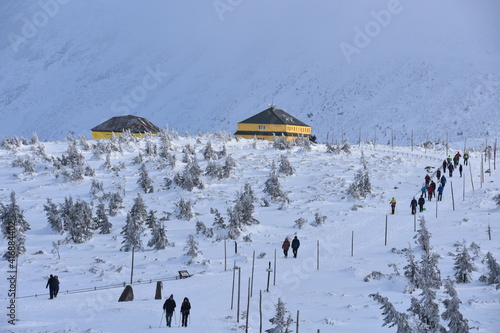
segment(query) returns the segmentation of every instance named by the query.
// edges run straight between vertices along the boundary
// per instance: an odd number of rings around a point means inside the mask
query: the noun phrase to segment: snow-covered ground
[[[410,214],[410,199],[419,193],[428,167],[439,167],[447,151],[439,146],[430,149],[351,143],[352,154],[328,154],[324,144],[313,145],[311,152],[296,147],[289,151],[275,150],[269,142],[230,139],[221,135],[202,136],[172,138],[173,151],[177,159],[176,168],[160,167],[159,157],[146,157],[144,150],[146,139],[123,146],[123,151],[110,154],[111,165],[121,170],[114,172],[104,167],[105,155],[99,158],[79,144],[87,164],[95,170],[95,176],[74,182],[56,178],[52,164],[33,154],[39,144],[28,144],[12,150],[0,149],[0,202],[8,206],[12,190],[32,229],[27,232],[26,253],[19,258],[15,326],[7,323],[8,289],[6,282],[0,285],[2,316],[0,331],[8,332],[147,332],[165,325],[161,307],[165,299],[172,293],[178,305],[174,327],[179,326],[179,310],[182,299],[188,296],[192,305],[190,325],[182,330],[188,332],[221,332],[244,331],[247,292],[255,252],[255,264],[249,314],[249,332],[259,332],[259,299],[261,291],[263,329],[269,329],[278,298],[282,298],[295,321],[299,310],[299,332],[395,332],[396,328],[382,327],[383,317],[380,305],[368,296],[378,292],[389,299],[400,312],[410,308],[410,299],[419,295],[405,293],[406,279],[401,275],[407,262],[400,250],[411,246],[418,260],[422,252],[414,240],[414,216]],[[477,267],[471,284],[456,284],[462,312],[474,332],[498,332],[498,314],[500,310],[500,291],[477,280],[486,270],[483,259],[488,251],[500,260],[498,207],[492,198],[500,193],[498,169],[484,175],[484,183],[480,183],[481,157],[478,144],[471,152],[471,168],[466,167],[463,179],[456,172],[448,181],[442,202],[432,201],[426,204],[426,211],[415,218],[424,217],[430,233],[433,251],[440,255],[439,265],[442,279],[454,276],[453,265],[458,242],[475,243],[481,247],[477,255],[471,254]],[[55,204],[62,204],[67,197],[91,202],[90,188],[93,177],[104,184],[104,192],[118,192],[124,195],[124,207],[116,217],[110,217],[113,227],[110,235],[95,234],[91,240],[81,245],[63,241],[56,252],[54,243],[66,238],[50,229],[43,207],[49,197]],[[120,233],[137,193],[141,193],[147,207],[155,211],[159,219],[175,211],[175,205],[181,198],[193,201],[196,217],[189,221],[177,219],[174,213],[165,224],[170,245],[164,250],[155,251],[150,248],[135,252],[133,278],[134,302],[118,302],[121,293],[131,278],[131,252],[120,252],[123,237]],[[174,185],[169,189],[162,189],[165,177],[173,178],[176,173],[183,170],[182,149],[188,143],[195,148],[198,164],[204,171],[207,164],[201,153],[209,140],[219,152],[224,145],[237,164],[230,178],[218,181],[204,176],[205,188],[189,192]],[[215,218],[210,209],[217,209],[227,221],[227,208],[233,207],[237,193],[242,191],[245,183],[250,184],[256,197],[254,217],[261,223],[246,228],[237,240],[237,254],[233,239],[226,242],[227,260],[223,242],[196,233],[195,225],[198,220],[210,228]],[[277,166],[283,154],[295,169],[294,175],[278,177],[290,200],[288,204],[273,203],[268,207],[262,206],[263,189],[274,162]],[[374,192],[365,199],[358,201],[345,192],[362,166],[363,153]],[[153,193],[145,194],[137,184],[140,165],[132,161],[141,153],[155,189]],[[297,258],[283,258],[281,244],[285,238],[295,235],[302,241]],[[188,234],[193,234],[202,254],[198,260],[207,262],[189,265],[185,247]],[[42,142],[48,156],[60,157],[65,153],[70,141]],[[233,264],[241,268],[240,320],[238,324],[236,284],[232,310]],[[49,274],[58,275],[61,282],[59,297],[50,301],[45,286]],[[37,168],[33,174],[24,174],[22,168],[11,166],[18,157],[34,160]],[[154,300],[156,280],[163,280],[163,300]],[[398,202],[396,215],[389,215],[389,201],[394,196]],[[364,282],[365,277],[375,271],[383,273],[382,278]],[[315,213],[326,216],[324,225],[314,226]],[[193,277],[175,280],[179,270],[187,270]],[[463,149],[463,141],[451,145],[450,154]],[[9,276],[5,259],[0,278],[5,281]],[[442,289],[436,295],[442,312],[442,301],[447,298]],[[293,226],[299,217],[309,221],[300,229]],[[271,266],[269,293],[267,289],[269,262]],[[0,245],[2,252],[6,249],[7,241],[2,239]],[[150,237],[147,230],[142,240],[145,245]],[[485,161],[483,171],[490,168],[490,161]],[[491,229],[492,240],[488,240],[488,225]],[[241,238],[248,235],[251,240],[246,242]],[[387,220],[387,246],[385,230]]]

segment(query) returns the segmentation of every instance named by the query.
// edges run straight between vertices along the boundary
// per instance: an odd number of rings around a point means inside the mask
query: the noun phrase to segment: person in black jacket
[[[166,325],[169,327],[171,327],[171,322],[172,316],[176,307],[176,304],[172,294],[165,302],[163,306],[163,308],[166,314]]]
[[[297,237],[298,236],[295,236],[292,242],[292,249],[294,258],[298,258],[297,257],[298,248],[300,247],[300,242]]]
[[[415,215],[416,213],[417,201],[414,196],[410,204],[411,210],[411,214]]]
[[[48,299],[52,299],[56,296],[59,289],[59,283],[58,279],[51,274],[47,282],[46,287],[47,288],[48,286],[49,290],[50,298]]]
[[[425,200],[423,196],[421,196],[418,201],[418,203],[420,210],[418,211],[423,212],[424,210],[424,208],[423,207],[425,203]]]
[[[190,313],[191,306],[189,301],[187,297],[185,297],[181,306],[182,321],[182,325],[183,327],[187,327],[188,319],[188,317]]]

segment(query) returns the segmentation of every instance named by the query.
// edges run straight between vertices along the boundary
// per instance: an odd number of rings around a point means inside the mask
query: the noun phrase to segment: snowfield
[[[414,216],[410,214],[410,200],[419,194],[426,174],[432,175],[448,153],[439,143],[429,147],[395,147],[351,142],[350,152],[329,153],[325,143],[277,151],[270,142],[234,139],[223,133],[181,137],[171,131],[169,154],[177,159],[173,168],[157,153],[148,153],[147,147],[162,147],[159,137],[136,139],[128,137],[112,141],[120,150],[95,154],[96,141],[80,138],[54,142],[26,142],[18,144],[7,139],[0,150],[0,203],[10,205],[12,191],[31,229],[26,232],[26,253],[20,256],[18,262],[14,325],[8,323],[9,286],[2,282],[0,289],[3,315],[0,330],[4,332],[147,332],[166,328],[161,305],[171,293],[177,302],[173,327],[179,327],[181,299],[189,297],[192,307],[188,332],[222,332],[245,331],[248,291],[251,290],[248,318],[249,332],[259,332],[259,300],[262,296],[262,330],[270,329],[278,299],[282,300],[294,321],[289,328],[304,332],[396,332],[396,327],[382,327],[384,319],[380,305],[369,295],[377,293],[388,298],[399,312],[407,312],[413,297],[420,299],[420,289],[408,294],[404,267],[408,264],[404,249],[411,247],[418,262],[424,251],[414,240],[422,217],[430,234],[431,252],[439,255],[440,280],[454,279],[454,255],[466,245],[476,267],[470,283],[455,283],[461,311],[473,332],[498,332],[498,315],[500,308],[500,291],[478,279],[489,271],[483,260],[488,252],[500,261],[499,232],[499,205],[492,199],[499,194],[499,173],[491,159],[481,163],[483,144],[480,139],[470,144],[470,167],[465,167],[462,179],[456,170],[448,179],[442,202],[427,201],[425,211]],[[111,234],[100,234],[95,229],[90,240],[77,244],[51,229],[44,208],[48,199],[61,206],[68,197],[91,204],[94,214],[99,200],[106,193],[120,193],[124,207],[108,219],[112,223]],[[132,253],[120,251],[124,237],[121,233],[137,194],[164,224],[169,244],[163,251],[146,246],[152,234],[148,227],[140,235],[144,248],[134,252],[133,283],[134,301],[118,302],[125,285],[130,283]],[[189,144],[200,169],[204,172],[208,164],[203,155],[209,141],[216,152],[228,153],[215,162],[222,164],[230,157],[237,163],[227,179],[214,179],[202,174],[203,189],[184,190],[174,182],[167,189],[165,178],[172,179],[186,168],[183,151]],[[253,217],[260,223],[243,227],[239,238],[223,240],[228,230],[217,230],[212,238],[196,232],[197,221],[212,228],[215,208],[228,224],[228,208],[234,208],[238,196],[243,192],[248,183],[255,197]],[[68,180],[71,168],[63,166],[57,171],[53,159],[65,155],[73,142],[84,157],[84,162],[95,174],[79,180]],[[363,199],[356,199],[346,192],[360,170],[368,173],[373,191]],[[289,201],[275,202],[263,191],[274,165],[281,188]],[[301,241],[297,259],[283,257],[281,246],[284,239],[296,235]],[[45,285],[50,274],[57,275],[61,281],[59,296],[50,301]],[[153,193],[144,193],[138,182],[140,169],[144,165],[154,186]],[[177,218],[180,199],[190,201],[195,215],[191,220]],[[200,252],[193,258],[187,257],[186,240],[192,234]],[[282,159],[287,159],[295,171],[290,177],[278,172]],[[445,310],[443,301],[449,298],[442,287],[435,292],[440,314]],[[35,167],[33,173],[14,165],[19,159],[32,161]],[[163,300],[154,300],[156,281],[163,281]],[[463,141],[450,144],[449,153],[463,152]],[[104,189],[91,194],[92,180],[102,183]],[[6,259],[2,259],[2,281],[9,277]],[[392,196],[398,201],[395,215],[389,215]],[[177,280],[179,270],[186,270],[193,276]],[[295,223],[300,217],[307,220],[301,229]],[[0,244],[3,253],[9,243],[3,237]],[[241,292],[238,322],[238,288]],[[441,325],[447,327],[448,321],[441,319]],[[481,170],[487,171],[481,183]],[[233,270],[234,264],[242,270]]]

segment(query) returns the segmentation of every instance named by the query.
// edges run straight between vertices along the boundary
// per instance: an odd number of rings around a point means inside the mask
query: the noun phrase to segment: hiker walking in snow
[[[455,169],[458,166],[461,155],[459,151],[455,154],[455,155],[453,159]]]
[[[296,235],[292,241],[292,244],[291,244],[294,257],[294,258],[298,258],[297,257],[298,248],[300,247],[300,242],[297,237]]]
[[[452,176],[454,169],[454,168],[453,164],[449,164],[448,167],[449,173],[449,177],[453,177]]]
[[[444,162],[442,164],[443,172],[444,173],[446,173],[447,164],[448,164],[446,159],[442,161]]]
[[[452,164],[452,158],[449,154],[446,159],[449,167],[450,164]]]
[[[288,238],[285,238],[284,243],[283,241],[282,248],[284,253],[284,257],[287,258],[289,247],[290,249],[290,242]]]
[[[441,179],[440,180],[441,185],[444,187],[447,181],[445,175],[442,175]]]
[[[60,282],[59,281],[58,276],[54,276],[55,283],[54,284],[53,290],[54,298],[56,298],[58,294],[59,290],[59,286]]]
[[[185,297],[182,303],[181,307],[182,321],[182,325],[183,327],[187,327],[188,321],[188,317],[190,313],[191,306],[189,301],[187,297]]]
[[[171,321],[174,311],[176,307],[176,303],[173,297],[173,295],[170,295],[170,296],[165,302],[163,306],[163,308],[166,314],[166,326],[171,327]]]
[[[442,196],[444,189],[444,187],[441,183],[437,190],[438,194],[437,199],[438,201],[442,201]]]
[[[436,183],[433,181],[432,180],[429,186],[432,188],[432,197],[433,197],[437,196],[435,195],[436,187]]]
[[[391,214],[395,214],[396,201],[394,197],[393,196],[390,202],[391,208]]]
[[[414,215],[416,214],[417,201],[414,196],[410,204],[411,210],[411,214]]]
[[[430,186],[427,187],[428,200],[431,201],[433,194],[433,188]]]
[[[468,165],[469,153],[467,152],[465,152],[463,157],[464,159],[464,165]]]
[[[461,165],[460,163],[459,168],[460,177],[462,177],[463,169],[462,163]]]
[[[436,172],[436,177],[438,181],[439,181],[439,180],[441,176],[441,171],[438,167],[438,170]]]
[[[49,288],[49,292],[50,298],[48,299],[53,299],[54,297],[54,293],[57,288],[57,292],[59,288],[59,283],[57,278],[56,278],[51,274],[47,282],[46,287],[47,288]]]
[[[424,184],[421,189],[422,196],[426,194],[427,192],[427,186]]]
[[[425,185],[428,186],[430,182],[431,178],[427,173],[425,177],[424,176],[425,181]]]
[[[425,200],[423,196],[421,196],[418,201],[419,209],[420,212],[423,212],[424,210],[423,205],[424,207],[425,201]]]

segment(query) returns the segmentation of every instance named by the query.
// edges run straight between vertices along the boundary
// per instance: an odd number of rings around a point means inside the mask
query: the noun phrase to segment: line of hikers
[[[435,198],[437,190],[437,201],[442,201],[442,196],[447,180],[444,174],[448,168],[450,178],[452,177],[453,171],[457,166],[459,167],[460,177],[462,177],[463,166],[459,163],[462,156],[458,150],[452,159],[450,155],[442,162],[443,175],[440,168],[437,169],[436,174],[437,181],[439,185],[436,190],[436,184],[428,174],[424,177],[424,183],[421,189],[421,197],[417,200],[414,196],[410,202],[411,214],[416,214],[417,206],[419,207],[419,212],[423,212],[425,210],[424,206],[426,201],[425,198],[430,202],[434,196]],[[390,202],[391,209],[391,214],[395,214],[396,201],[393,196]],[[467,152],[463,155],[464,165],[468,165],[469,153]]]

